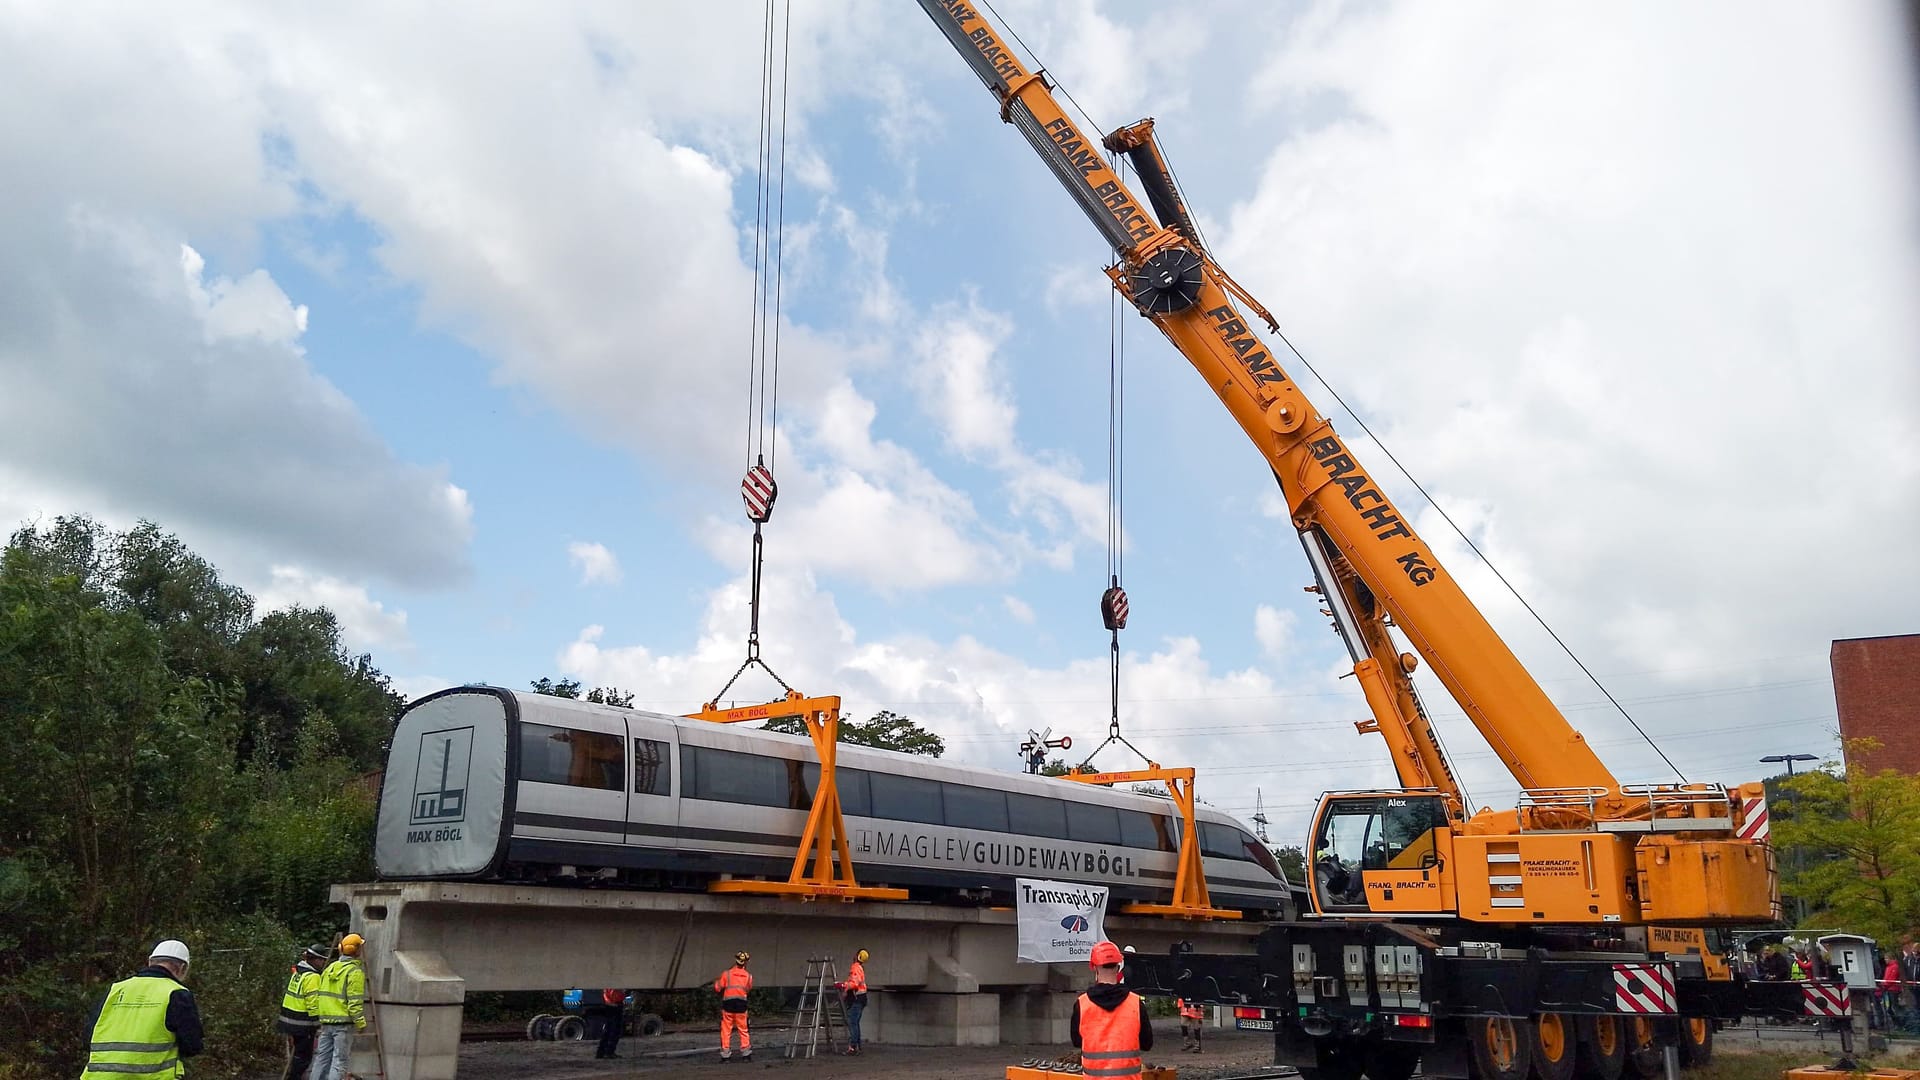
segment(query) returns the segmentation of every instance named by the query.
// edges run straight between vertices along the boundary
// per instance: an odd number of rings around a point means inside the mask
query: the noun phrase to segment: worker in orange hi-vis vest
[[[734,966],[726,970],[714,981],[713,988],[721,997],[720,1060],[731,1060],[731,1033],[738,1031],[741,1061],[751,1061],[751,1043],[748,1022],[748,995],[754,981],[746,968],[750,957],[746,951],[736,952]]]
[[[1183,1040],[1182,1050],[1186,1052],[1201,1052],[1201,1029],[1204,1018],[1202,1006],[1184,999],[1176,998],[1176,1004],[1181,1020],[1181,1032]]]
[[[1122,951],[1110,941],[1101,941],[1093,948],[1090,960],[1096,983],[1076,1000],[1070,1027],[1073,1044],[1080,1048],[1084,1075],[1097,1080],[1141,1080],[1143,1053],[1153,1047],[1153,1035],[1144,1000],[1121,985]]]

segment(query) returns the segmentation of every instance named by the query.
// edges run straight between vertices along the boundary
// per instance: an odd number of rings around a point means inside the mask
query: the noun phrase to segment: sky
[[[1096,746],[1108,724],[1109,357],[1124,351],[1120,567],[1133,611],[1122,637],[1121,730],[1156,761],[1197,766],[1199,797],[1245,819],[1263,805],[1275,843],[1298,842],[1319,791],[1391,783],[1384,746],[1351,727],[1367,715],[1264,464],[1193,371],[1144,319],[1113,317],[1103,244],[934,26],[909,0],[795,4],[786,33],[776,390],[763,426],[752,404],[764,5],[470,4],[458,17],[419,5],[113,4],[0,2],[0,405],[0,523],[158,521],[272,608],[324,604],[403,693],[552,676],[631,689],[642,707],[684,713],[716,695],[746,655],[751,533],[737,490],[755,445],[770,454],[781,495],[765,532],[762,656],[786,682],[862,717],[889,708],[943,735],[950,759],[1011,770],[1029,728]],[[1219,262],[1268,307],[1320,376],[1293,371],[1549,693],[1624,781],[1671,780],[1667,765],[1381,451],[1383,443],[1689,779],[1735,782],[1767,774],[1763,753],[1836,753],[1830,641],[1920,631],[1920,303],[1920,128],[1907,24],[1895,4],[1546,5],[1226,2],[1195,5],[1004,0],[997,12],[1101,131],[1150,115]],[[1514,784],[1437,683],[1425,698],[1477,804],[1511,805]],[[751,673],[727,697],[763,701],[779,687]]]

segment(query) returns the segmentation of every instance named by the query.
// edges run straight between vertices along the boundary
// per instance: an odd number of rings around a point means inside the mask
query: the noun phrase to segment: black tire
[[[1417,1045],[1377,1041],[1366,1047],[1362,1053],[1363,1068],[1367,1080],[1409,1080],[1420,1064],[1420,1051]]]
[[[1303,1080],[1360,1080],[1365,1071],[1364,1051],[1361,1045],[1324,1039],[1315,1042],[1316,1065],[1311,1068],[1302,1068],[1298,1070]]]
[[[1531,1066],[1536,1080],[1574,1080],[1577,1068],[1579,1032],[1573,1017],[1559,1013],[1541,1013],[1532,1022]]]
[[[1682,1017],[1679,1022],[1679,1048],[1681,1065],[1685,1068],[1700,1068],[1712,1062],[1715,1021],[1709,1017]]]
[[[1665,1072],[1664,1056],[1657,1022],[1651,1017],[1624,1017],[1623,1030],[1626,1036],[1626,1075],[1644,1080],[1664,1080]]]
[[[555,1037],[555,1029],[560,1017],[553,1015],[543,1015],[536,1020],[535,1027],[535,1038],[544,1041],[552,1041]]]
[[[547,1014],[537,1014],[528,1021],[526,1028],[526,1037],[529,1041],[540,1039],[539,1028],[542,1022],[547,1019]]]
[[[1576,1050],[1576,1076],[1581,1080],[1620,1080],[1626,1067],[1627,1039],[1621,1017],[1610,1015],[1583,1018],[1578,1025],[1579,1041]]]
[[[1529,1073],[1533,1036],[1531,1023],[1525,1020],[1502,1017],[1473,1017],[1465,1021],[1469,1044],[1470,1074],[1478,1080],[1524,1080]]]
[[[656,1014],[646,1013],[639,1016],[635,1023],[637,1033],[642,1036],[656,1036],[664,1033],[664,1019]]]
[[[553,1038],[557,1041],[578,1041],[583,1039],[585,1035],[585,1022],[580,1016],[567,1016],[556,1019]]]

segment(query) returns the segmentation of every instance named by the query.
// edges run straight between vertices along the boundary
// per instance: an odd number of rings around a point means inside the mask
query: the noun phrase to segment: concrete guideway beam
[[[1008,1038],[1064,1041],[1072,997],[1089,980],[1082,966],[1018,963],[1015,911],[900,903],[811,903],[744,895],[670,893],[431,881],[336,885],[329,897],[350,909],[350,928],[366,939],[367,975],[388,1076],[396,1080],[441,1080],[455,1076],[463,999],[468,991],[618,987],[656,991],[704,988],[744,949],[760,987],[798,987],[810,957],[832,955],[841,974],[856,949],[869,949],[868,981],[876,987],[863,1027],[870,1040],[923,1045],[985,1045]],[[1203,952],[1252,953],[1256,926],[1108,915],[1107,936],[1147,954],[1162,954],[1179,940]],[[354,1071],[373,1074],[372,1040],[362,1039]],[[758,1021],[784,1029],[786,1018],[761,1017]]]

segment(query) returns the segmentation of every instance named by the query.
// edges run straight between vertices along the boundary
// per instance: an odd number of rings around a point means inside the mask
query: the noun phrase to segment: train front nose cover
[[[442,692],[415,703],[404,713],[396,729],[383,782],[375,848],[376,870],[382,878],[429,878],[483,875],[494,867],[501,851],[508,796],[506,780],[511,765],[509,731],[512,696],[501,692],[475,688]]]

